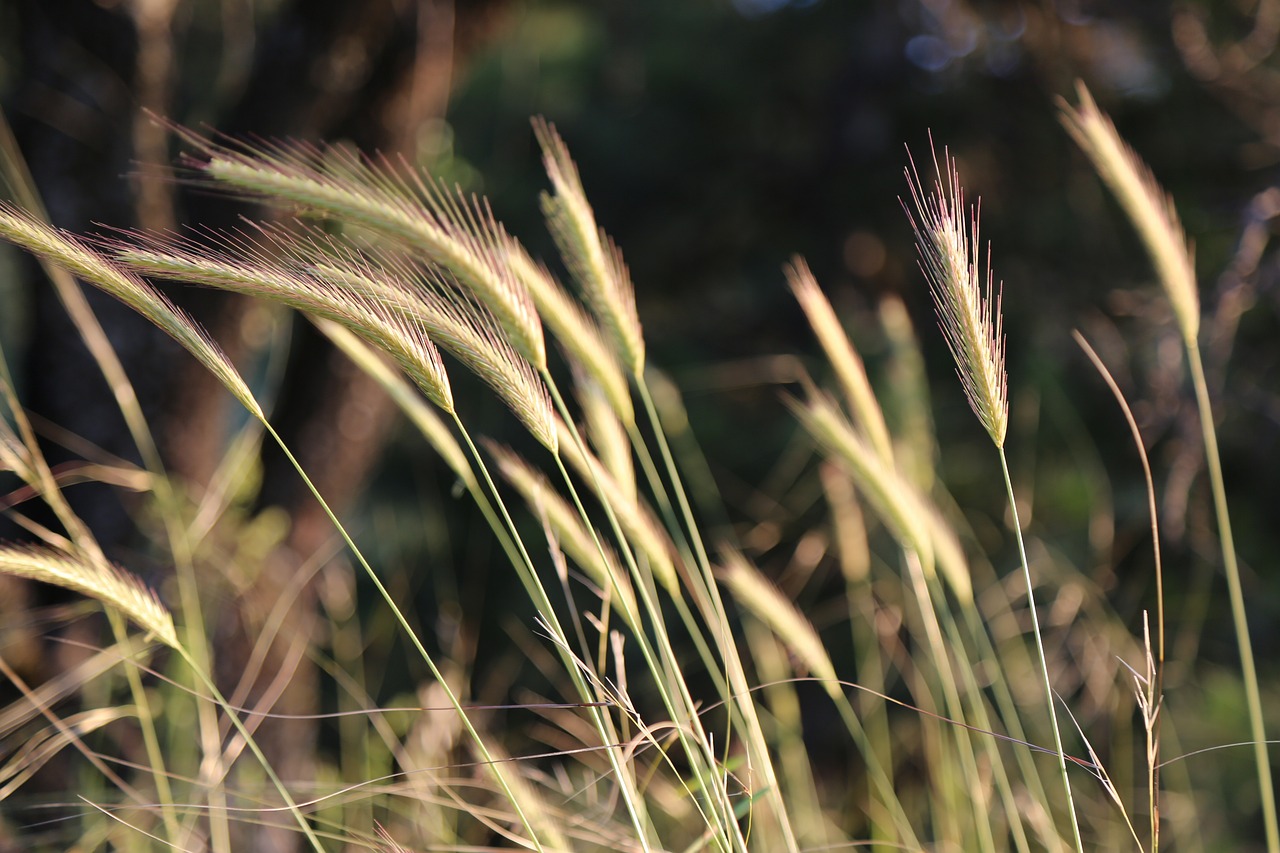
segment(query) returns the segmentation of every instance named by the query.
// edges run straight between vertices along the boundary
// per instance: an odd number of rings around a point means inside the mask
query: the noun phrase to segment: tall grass
[[[910,217],[943,332],[971,406],[995,447],[1020,572],[991,564],[937,477],[922,358],[901,304],[887,299],[878,312],[902,406],[886,411],[867,366],[802,258],[784,273],[827,359],[788,404],[799,422],[797,487],[777,501],[825,501],[825,517],[800,535],[784,567],[767,550],[706,523],[722,513],[675,393],[650,370],[633,285],[620,249],[596,221],[567,145],[548,122],[534,121],[550,185],[541,206],[576,295],[499,223],[488,205],[408,168],[336,150],[233,142],[184,133],[200,181],[302,217],[307,225],[255,225],[230,233],[127,233],[90,242],[47,226],[33,210],[0,206],[0,236],[137,309],[204,364],[292,459],[253,387],[153,282],[189,282],[247,295],[301,312],[389,393],[474,503],[536,616],[513,629],[513,653],[555,692],[477,703],[486,675],[430,627],[441,614],[417,612],[403,578],[365,558],[336,515],[324,508],[378,598],[358,603],[355,582],[331,573],[324,606],[332,647],[306,646],[341,694],[340,757],[314,779],[280,779],[254,737],[269,708],[240,708],[225,699],[213,674],[236,670],[204,633],[200,599],[236,572],[219,540],[253,542],[256,525],[223,504],[211,529],[155,460],[146,485],[167,528],[181,595],[162,599],[106,558],[68,506],[10,387],[0,462],[54,510],[62,531],[42,527],[11,511],[44,545],[0,547],[0,571],[71,588],[113,613],[112,672],[128,681],[131,705],[83,678],[67,689],[104,699],[100,714],[63,711],[56,695],[4,668],[23,696],[6,710],[6,733],[27,732],[37,747],[8,753],[0,788],[10,798],[62,749],[83,755],[84,803],[63,803],[57,837],[89,848],[234,850],[256,825],[291,826],[315,849],[747,851],[837,849],[1021,851],[1159,846],[1163,616],[1157,655],[1145,627],[1125,631],[1101,597],[1079,605],[1080,634],[1107,633],[1113,654],[1078,655],[1076,626],[1045,618],[1085,585],[1023,529],[1005,445],[1013,440],[999,293],[980,261],[976,211],[966,207],[957,163],[945,155],[930,180],[909,169]],[[1166,225],[1141,224],[1193,353],[1196,302]],[[529,441],[495,442],[496,429],[455,393],[459,369],[478,376]],[[424,682],[405,704],[378,695],[379,653],[407,647]],[[1257,685],[1242,614],[1238,622],[1269,845],[1275,840]],[[1111,727],[1080,714],[1075,686],[1086,679],[1106,681]],[[1088,100],[1067,122],[1088,148],[1098,115]],[[1234,605],[1241,594],[1223,501],[1219,517]],[[142,731],[142,757],[102,731]],[[1216,493],[1221,481],[1207,408],[1204,420]],[[183,721],[194,719],[201,736],[184,740]],[[1125,718],[1137,710],[1141,749]]]

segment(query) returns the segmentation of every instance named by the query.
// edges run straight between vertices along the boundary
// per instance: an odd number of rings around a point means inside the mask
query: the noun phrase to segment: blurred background
[[[600,224],[618,241],[631,268],[652,362],[676,383],[736,533],[765,567],[786,568],[818,510],[796,490],[808,445],[780,400],[806,370],[822,371],[810,333],[780,271],[794,253],[805,256],[847,325],[893,415],[895,378],[883,373],[882,299],[895,295],[906,305],[926,358],[941,475],[998,566],[1010,566],[988,442],[969,411],[939,335],[900,202],[909,151],[924,173],[936,148],[956,155],[1003,288],[1013,420],[1009,445],[1029,527],[1061,563],[1074,567],[1134,634],[1154,602],[1141,467],[1114,401],[1070,337],[1079,328],[1108,362],[1133,405],[1154,463],[1166,538],[1171,640],[1170,703],[1203,718],[1206,731],[1248,731],[1237,697],[1235,638],[1219,625],[1226,611],[1199,436],[1175,328],[1136,236],[1059,123],[1057,105],[1082,80],[1174,198],[1197,253],[1206,352],[1257,648],[1279,643],[1280,577],[1272,564],[1280,489],[1280,292],[1271,238],[1280,208],[1280,80],[1278,0],[966,2],[962,0],[673,0],[578,2],[543,0],[0,0],[0,103],[54,223],[74,231],[231,225],[250,208],[165,177],[182,152],[165,122],[244,136],[338,142],[407,159],[487,199],[508,229],[549,262],[555,257],[536,202],[546,183],[529,119],[545,115],[569,143]],[[426,635],[499,683],[509,679],[507,574],[483,526],[421,441],[403,440],[391,404],[304,325],[245,301],[183,289],[173,293],[255,377],[278,425],[399,593],[421,601]],[[89,458],[137,457],[106,386],[34,263],[0,249],[0,340],[56,462],[69,472]],[[257,548],[267,569],[230,580],[210,596],[269,603],[290,590],[296,631],[315,631],[314,610],[338,606],[344,574],[317,570],[297,586],[299,564],[327,565],[336,549],[331,529],[281,459],[266,451],[239,485],[244,526],[224,546],[232,562]],[[89,294],[140,395],[172,469],[194,496],[213,488],[240,418],[211,380],[128,310]],[[141,547],[149,521],[126,489],[86,482],[69,493],[110,553],[163,588],[164,558]],[[6,634],[3,653],[36,683],[67,665],[65,646],[45,655],[36,630]],[[1243,750],[1204,769],[1203,784],[1250,797],[1248,755]],[[307,763],[324,731],[297,725],[280,734],[280,761]],[[217,631],[229,643],[251,644],[255,608],[231,607]],[[279,710],[316,706],[319,679],[302,665]],[[462,406],[500,440],[520,441],[480,393]],[[16,613],[55,593],[16,586],[0,605]],[[1262,652],[1265,698],[1280,709],[1276,659]],[[822,628],[821,583],[792,590]],[[391,697],[414,679],[390,666],[377,693]]]

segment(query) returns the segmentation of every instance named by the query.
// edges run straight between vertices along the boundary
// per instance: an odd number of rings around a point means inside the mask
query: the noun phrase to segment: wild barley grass
[[[989,568],[970,562],[932,461],[937,447],[926,402],[882,409],[860,357],[803,261],[794,260],[785,275],[811,324],[854,417],[817,389],[792,409],[820,448],[820,486],[805,480],[784,500],[799,519],[819,491],[826,493],[834,528],[804,537],[804,548],[837,539],[845,600],[800,609],[773,577],[770,555],[725,548],[713,567],[666,434],[688,426],[658,417],[631,280],[616,248],[596,223],[566,146],[549,124],[534,122],[551,185],[543,210],[588,311],[496,221],[485,202],[443,190],[429,179],[333,150],[192,140],[203,156],[203,174],[275,204],[359,226],[339,238],[262,226],[257,235],[153,236],[109,244],[109,258],[62,234],[63,265],[98,276],[154,313],[155,301],[134,271],[247,293],[303,310],[393,396],[473,495],[536,609],[541,645],[529,652],[584,708],[531,730],[563,753],[528,764],[511,755],[506,734],[470,717],[460,700],[471,677],[460,657],[437,666],[388,588],[338,527],[452,708],[451,737],[468,737],[416,762],[385,727],[366,739],[353,719],[343,722],[343,747],[377,752],[377,761],[430,768],[429,783],[382,786],[386,813],[426,843],[478,848],[496,843],[544,849],[771,851],[868,842],[886,849],[923,849],[920,839],[991,851],[1062,848],[1059,795],[1048,796],[1030,758],[1035,743],[1016,748],[1016,765],[985,732],[1023,740],[1024,720],[1009,681],[1032,669],[1010,602],[1018,592],[988,579]],[[954,163],[945,154],[929,193],[913,165],[908,173],[922,264],[970,403],[1000,452],[1037,645],[1040,640],[1033,589],[1004,453],[1009,419],[999,298],[988,263],[980,265],[976,210],[967,210]],[[453,398],[437,345],[487,381],[547,450],[565,482],[559,486],[527,458],[474,438]],[[820,682],[866,767],[849,790],[825,791],[804,744],[829,734],[800,712],[798,687],[767,682],[805,670]],[[894,389],[925,387],[918,351],[900,302],[887,300],[879,307]],[[333,829],[342,842],[399,847],[389,834],[374,842],[373,809],[348,811],[323,799],[314,821],[292,808],[301,830],[321,849],[313,822],[359,820]],[[539,523],[549,552],[535,562],[487,469],[490,459]],[[853,676],[823,638],[848,613],[859,684],[870,689],[857,714],[842,681]],[[1135,671],[1149,766],[1155,767],[1159,700]],[[560,394],[541,341],[543,323],[558,339],[576,394]],[[1102,769],[1093,802],[1115,802],[1133,833],[1118,779]],[[0,460],[30,468],[20,436],[0,432]],[[1039,662],[1064,781],[1067,771],[1042,647]],[[213,770],[192,787],[218,809],[224,771]],[[206,742],[202,765],[234,761],[235,751]],[[438,417],[388,363],[392,363],[452,420]],[[49,240],[44,232],[9,237],[28,248]],[[251,733],[225,701],[221,705],[252,749]],[[880,524],[897,545],[890,559],[880,552]],[[908,691],[916,706],[889,708],[895,690]],[[637,423],[632,382],[649,423]],[[169,828],[167,843],[183,846],[182,830]],[[588,512],[575,483],[597,498]],[[221,852],[231,846],[224,830],[212,846]],[[1153,813],[1158,779],[1148,778]],[[710,486],[704,505],[721,500]]]
[[[864,366],[845,333],[833,309],[822,292],[807,264],[802,258],[796,257],[784,269],[793,293],[803,309],[834,371],[853,414],[855,423],[885,463],[892,466],[894,459],[892,444],[882,411],[869,382]]]
[[[1077,83],[1078,108],[1060,101],[1062,123],[1090,160],[1137,230],[1157,272],[1161,284],[1169,300],[1184,340],[1193,346],[1198,337],[1200,309],[1192,254],[1173,201],[1160,187],[1151,171],[1121,138],[1111,120],[1101,112],[1083,83]]]
[[[546,324],[577,365],[602,388],[617,418],[626,424],[634,424],[634,410],[628,380],[621,367],[617,356],[594,321],[581,306],[552,276],[545,266],[535,262],[522,247],[515,246],[507,256],[507,260],[518,279],[529,292]]]
[[[643,375],[645,355],[644,339],[636,310],[633,285],[618,248],[596,223],[591,207],[586,198],[578,172],[563,141],[550,123],[535,118],[534,129],[543,150],[544,165],[555,189],[555,194],[542,194],[542,206],[549,226],[568,268],[578,283],[598,320],[611,334],[620,360],[637,378]]]
[[[513,251],[513,241],[495,220],[487,205],[446,189],[408,169],[398,171],[386,161],[375,167],[346,149],[221,144],[194,134],[183,134],[205,157],[199,167],[211,178],[270,203],[293,207],[345,224],[356,224],[398,241],[448,269],[492,309],[513,346],[537,368],[545,367],[545,346],[538,311],[511,269],[500,260]]]
[[[935,568],[933,540],[926,523],[929,514],[915,493],[859,434],[839,411],[838,406],[828,397],[817,395],[806,404],[792,403],[792,408],[803,425],[820,445],[827,449],[853,476],[861,492],[877,509],[880,515],[892,528],[896,539],[917,553],[929,573]],[[967,588],[967,578],[947,578],[958,590]]]
[[[668,535],[649,509],[622,487],[593,454],[578,447],[570,435],[568,425],[557,419],[562,454],[590,489],[596,492],[598,499],[613,511],[626,534],[626,539],[645,558],[648,568],[660,585],[674,597],[682,595],[673,557],[674,549]]]
[[[238,373],[206,333],[162,295],[141,279],[111,263],[73,236],[44,224],[4,202],[0,202],[0,236],[103,290],[135,310],[179,343],[201,362],[252,414],[262,416],[256,400]]]
[[[0,545],[0,572],[52,584],[81,593],[117,610],[171,648],[178,648],[179,644],[172,617],[153,592],[138,579],[123,569],[85,560],[74,555],[36,546]]]
[[[997,449],[1024,575],[1033,635],[1039,657],[1046,707],[1051,725],[1074,843],[1079,853],[1084,851],[1058,720],[1058,716],[1035,603],[1034,588],[1004,447],[1008,426],[1007,375],[1005,371],[1005,351],[999,290],[992,301],[993,275],[988,252],[985,278],[980,274],[979,206],[966,210],[963,190],[955,162],[944,149],[943,166],[938,164],[934,150],[934,190],[926,194],[913,160],[905,171],[914,209],[903,205],[916,236],[921,268],[932,291],[938,320],[952,354],[969,403]]]
[[[1083,83],[1076,87],[1081,104],[1076,109],[1061,101],[1063,123],[1093,163],[1141,237],[1169,301],[1182,336],[1195,395],[1205,451],[1205,462],[1211,489],[1236,638],[1239,651],[1268,851],[1280,853],[1280,832],[1262,704],[1216,434],[1215,418],[1198,341],[1199,305],[1193,258],[1174,206],[1144,163],[1121,139],[1112,122],[1098,108]]]
[[[985,277],[981,270],[977,207],[966,211],[964,193],[954,162],[944,150],[942,166],[934,159],[934,189],[927,193],[913,160],[906,173],[913,207],[903,206],[916,236],[921,266],[935,300],[939,323],[957,366],[957,372],[971,407],[997,447],[1003,447],[1008,425],[1007,378],[1004,368],[1005,346],[1000,308],[1001,294],[997,288],[993,298],[993,276],[988,255]]]
[[[555,535],[558,544],[588,575],[599,588],[603,596],[616,596],[620,600],[615,604],[634,625],[640,613],[631,584],[612,549],[595,541],[577,513],[537,469],[508,450],[492,445],[489,451],[496,459],[503,475],[517,490],[536,515],[541,517]]]

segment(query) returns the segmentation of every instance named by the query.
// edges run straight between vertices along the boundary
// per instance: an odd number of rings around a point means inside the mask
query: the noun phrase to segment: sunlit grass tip
[[[1077,83],[1079,108],[1060,100],[1062,123],[1088,157],[1139,233],[1173,309],[1181,333],[1190,346],[1197,340],[1200,314],[1193,255],[1172,200],[1159,185],[1153,174],[1136,153],[1121,138],[1112,121],[1100,110],[1083,83]]]
[[[183,346],[223,384],[249,412],[260,419],[265,416],[247,385],[228,359],[202,328],[153,287],[136,275],[104,257],[77,238],[38,220],[6,203],[0,201],[0,236],[104,291],[132,308]]]
[[[44,582],[77,592],[97,600],[123,614],[174,650],[180,647],[171,614],[142,581],[121,568],[86,560],[51,548],[12,544],[0,545],[0,573]]]
[[[578,172],[563,141],[551,124],[540,118],[533,120],[535,133],[542,148],[545,169],[555,189],[554,195],[544,193],[542,199],[543,211],[567,267],[578,282],[589,305],[601,323],[610,333],[624,365],[637,377],[642,376],[645,358],[645,346],[629,272],[616,245],[598,226],[584,192]]]
[[[427,259],[446,268],[491,310],[519,353],[540,369],[545,367],[545,344],[540,318],[534,302],[504,260],[515,241],[496,220],[486,200],[444,187],[415,169],[383,159],[372,161],[342,146],[319,147],[297,143],[266,142],[242,143],[227,139],[213,140],[180,128],[174,128],[200,155],[187,160],[202,174],[230,188],[232,192],[330,219],[344,226],[364,227],[422,253]]]
[[[954,158],[944,148],[942,164],[933,150],[934,186],[928,193],[908,151],[910,165],[905,171],[911,195],[911,206],[903,205],[916,236],[921,269],[929,283],[940,324],[949,347],[957,363],[958,373],[973,411],[998,447],[1003,447],[1008,425],[1007,381],[1000,289],[994,287],[989,250],[984,277],[979,260],[979,205],[967,208]]]
[[[823,293],[805,260],[797,255],[784,269],[789,284],[827,356],[860,428],[887,464],[892,464],[894,456],[892,441],[879,403],[872,388],[861,359],[845,332],[832,306]]]

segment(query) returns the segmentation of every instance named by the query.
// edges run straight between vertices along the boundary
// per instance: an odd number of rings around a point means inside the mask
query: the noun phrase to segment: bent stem
[[[1217,521],[1234,627],[1238,643],[1252,739],[1259,782],[1259,788],[1268,852],[1275,853],[1280,850],[1280,834],[1257,674],[1253,655],[1226,496],[1210,399],[1199,348],[1194,341],[1186,340],[1190,372],[1200,416],[1207,466]]]
[[[1078,853],[1084,852],[1063,746],[1057,719],[1056,704],[1049,676],[1034,596],[1032,580],[1005,451],[1002,445],[997,445],[1012,521],[1012,525],[1017,544],[1027,590],[1028,606],[1032,622],[1032,632],[1035,640],[1058,763],[1066,794],[1067,809],[1070,816],[1074,843]]]

